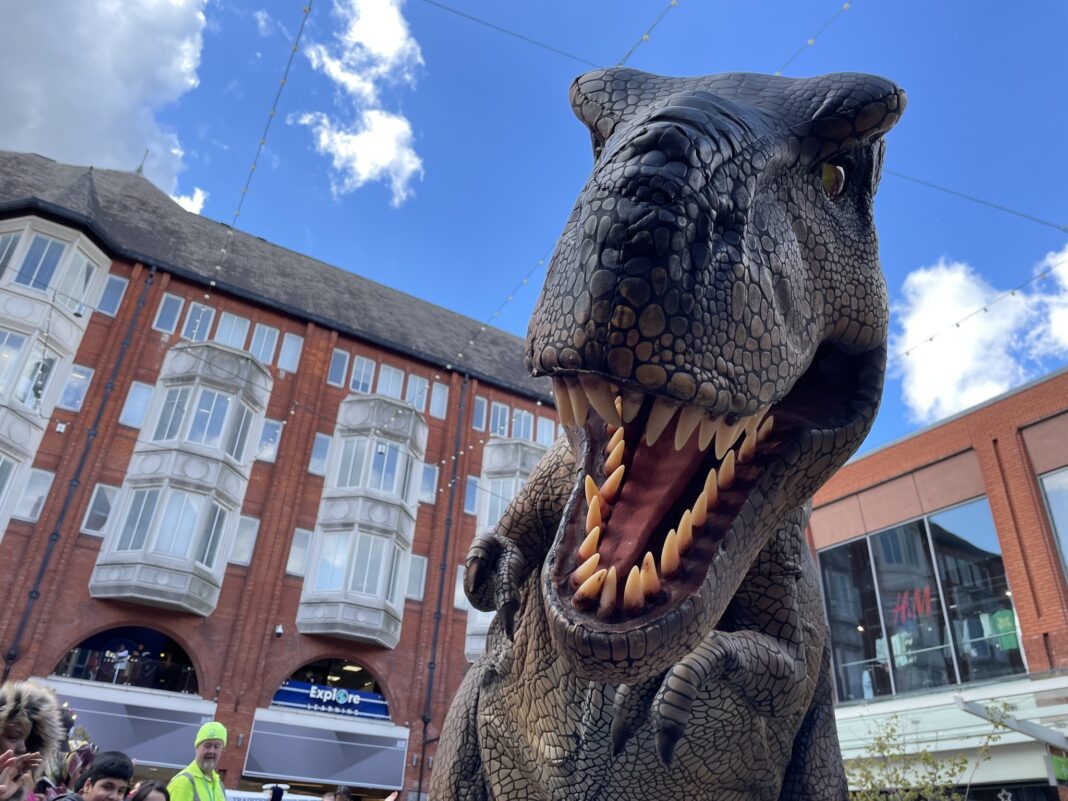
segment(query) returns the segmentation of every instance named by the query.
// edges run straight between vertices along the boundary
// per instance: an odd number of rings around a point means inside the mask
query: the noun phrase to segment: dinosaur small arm
[[[431,801],[621,801],[655,799],[738,801],[840,801],[848,795],[833,716],[828,637],[816,569],[803,535],[813,494],[856,450],[875,419],[885,374],[888,307],[871,211],[884,151],[883,139],[905,108],[906,94],[886,78],[838,73],[807,79],[745,74],[673,79],[617,67],[580,76],[571,87],[572,108],[591,133],[595,163],[556,248],[528,333],[527,361],[534,375],[550,376],[565,435],[548,451],[494,530],[475,537],[466,562],[465,589],[476,608],[497,611],[485,653],[466,676],[444,724],[431,786]]]

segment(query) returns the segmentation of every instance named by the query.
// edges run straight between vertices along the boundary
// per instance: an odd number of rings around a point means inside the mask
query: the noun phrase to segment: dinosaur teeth
[[[642,589],[639,566],[632,566],[627,578],[624,589],[623,600],[623,605],[624,611],[633,614],[641,611],[644,604],[644,594]]]
[[[603,568],[594,573],[581,584],[572,597],[572,604],[576,606],[598,597],[606,578],[608,570]]]
[[[574,585],[581,587],[593,576],[597,569],[600,559],[600,554],[595,552],[591,556],[587,557],[583,563],[572,573],[571,580]]]
[[[594,556],[599,556],[598,551],[599,542],[602,529],[598,526],[593,528],[587,535],[579,547],[577,553],[580,559],[587,560]],[[583,576],[584,580],[588,576]]]
[[[611,566],[608,571],[601,588],[598,607],[598,614],[604,616],[611,614],[615,607],[617,592],[617,572],[615,566]]]
[[[618,443],[623,441],[625,434],[625,429],[620,426],[612,435],[608,443],[605,447],[605,453],[610,453]]]
[[[717,428],[717,423],[712,417],[705,415],[700,419],[699,441],[698,439],[699,448],[702,452],[706,451],[711,443]]]
[[[718,423],[715,439],[715,455],[717,459],[723,460],[728,451],[733,447],[744,428],[744,418],[737,421],[732,425],[726,423],[725,418],[721,418]]]
[[[757,434],[757,441],[760,442],[764,441],[772,432],[774,421],[774,416],[768,415],[758,429]]]
[[[755,430],[752,436],[747,432],[738,449],[737,461],[743,464],[751,461],[755,454],[756,448]]]
[[[645,439],[647,446],[654,446],[678,409],[678,404],[659,398],[655,402],[651,410],[646,424]]]
[[[644,400],[644,396],[639,393],[624,392],[620,397],[621,403],[621,416],[624,423],[630,423],[636,418],[640,410]]]
[[[661,572],[665,577],[669,577],[678,571],[680,564],[680,557],[677,540],[676,532],[672,529],[668,534],[662,547],[661,560]]]
[[[587,504],[591,503],[593,498],[599,494],[597,485],[595,481],[591,476],[587,474],[584,480],[584,487],[585,497]]]
[[[620,440],[616,445],[606,459],[604,466],[604,473],[611,474],[622,464],[625,448],[625,443]]]
[[[706,478],[704,486],[704,493],[707,498],[707,506],[711,508],[715,506],[718,499],[718,477],[716,468],[711,468]]]
[[[602,519],[600,507],[600,498],[596,495],[589,503],[586,519],[586,531],[590,533],[593,529],[602,526]]]
[[[654,557],[651,552],[647,552],[643,560],[640,571],[640,577],[642,592],[646,597],[655,596],[660,592],[661,586],[656,570]]]
[[[735,477],[735,461],[734,450],[728,452],[721,465],[718,474],[718,485],[719,489],[727,489],[733,484]]]
[[[618,495],[624,475],[625,470],[625,466],[619,465],[609,476],[602,485],[600,491],[601,495],[606,503],[610,503],[614,502]]]
[[[703,526],[707,520],[707,510],[708,506],[707,499],[707,492],[702,490],[695,502],[692,508],[692,521],[694,527],[699,528]]]
[[[675,435],[675,450],[680,451],[685,447],[704,416],[704,412],[701,407],[691,406],[685,406],[680,413]]]
[[[677,541],[680,553],[685,553],[693,545],[692,518],[692,513],[688,508],[682,514],[677,531]]]
[[[620,414],[615,405],[615,398],[616,390],[603,380],[594,376],[581,376],[579,380],[579,387],[592,407],[607,423],[618,426],[623,424]]]
[[[558,416],[562,425],[567,426],[574,426],[575,424],[573,411],[571,407],[570,397],[565,382],[561,379],[553,379],[554,397]]]
[[[570,381],[566,384],[571,403],[571,407],[574,414],[575,423],[579,426],[584,425],[588,417],[589,409],[589,403],[586,394],[581,386],[578,382]]]

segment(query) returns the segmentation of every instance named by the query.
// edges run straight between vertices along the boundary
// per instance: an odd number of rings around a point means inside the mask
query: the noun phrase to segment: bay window
[[[7,330],[0,329],[0,394],[5,394],[12,384],[18,368],[18,364],[22,349],[26,342],[26,337],[22,334]]]
[[[116,547],[116,551],[135,551],[143,549],[154,516],[160,493],[160,489],[138,489],[133,492],[130,503]]]
[[[178,439],[192,387],[184,387],[173,387],[167,390],[162,408],[152,440],[159,442]]]
[[[340,488],[353,487],[364,487],[388,493],[404,495],[408,484],[408,454],[396,443],[363,437],[348,437],[343,440],[336,479],[336,486]]]
[[[56,284],[55,292],[57,301],[72,311],[84,309],[96,271],[96,265],[80,250],[76,250],[73,259]]]
[[[42,234],[36,234],[33,238],[17,274],[14,279],[18,284],[36,289],[43,290],[48,288],[66,249],[66,243]]]
[[[24,365],[13,395],[16,401],[30,407],[38,408],[51,383],[59,356],[55,353],[45,348],[42,343],[37,343],[34,347],[29,358]]]
[[[215,448],[219,447],[232,396],[221,392],[205,388],[201,390],[193,415],[187,441]]]

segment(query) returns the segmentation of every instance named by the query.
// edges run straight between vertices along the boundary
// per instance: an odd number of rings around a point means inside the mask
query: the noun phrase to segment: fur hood
[[[5,727],[12,721],[21,719],[29,722],[31,727],[26,743],[27,752],[39,752],[43,759],[42,769],[50,764],[56,754],[64,734],[60,709],[55,694],[50,688],[27,681],[16,681],[0,684],[0,727]]]

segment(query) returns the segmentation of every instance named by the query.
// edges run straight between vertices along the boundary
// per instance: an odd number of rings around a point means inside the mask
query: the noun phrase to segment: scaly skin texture
[[[803,80],[744,74],[675,80],[619,68],[582,75],[571,88],[572,106],[591,131],[596,162],[557,247],[528,335],[528,360],[533,373],[552,376],[566,435],[543,458],[494,531],[477,537],[468,555],[465,588],[476,608],[498,611],[484,656],[469,670],[444,725],[430,799],[541,801],[676,798],[737,801],[846,799],[829,679],[829,645],[816,571],[803,536],[811,496],[859,445],[875,418],[886,364],[887,305],[871,211],[882,158],[882,138],[904,110],[905,96],[893,83],[875,76],[838,74]]]

